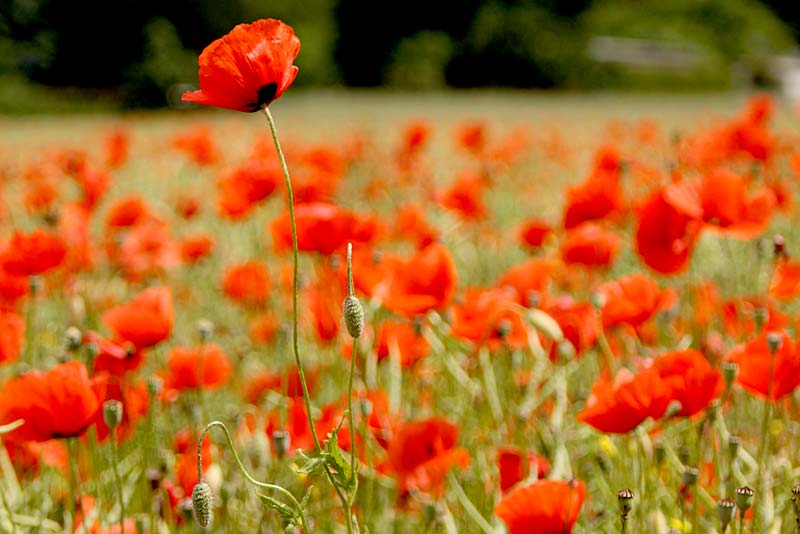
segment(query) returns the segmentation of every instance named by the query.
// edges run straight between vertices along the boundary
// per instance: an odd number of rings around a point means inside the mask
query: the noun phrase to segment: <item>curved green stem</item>
[[[302,388],[310,431],[318,453],[322,450],[314,425],[311,409],[310,397],[299,352],[298,341],[298,242],[294,210],[293,192],[288,168],[279,140],[274,120],[267,106],[263,106],[262,110],[267,120],[280,162],[287,190],[289,212],[291,225],[293,250],[293,350],[296,364]]]
[[[305,532],[310,532],[303,508],[292,493],[280,486],[261,482],[255,479],[248,473],[243,464],[234,445],[231,435],[225,424],[219,421],[214,421],[206,425],[198,441],[197,456],[198,482],[202,481],[202,444],[206,434],[214,427],[220,427],[223,431],[240,471],[247,481],[258,487],[275,491],[283,495],[290,500],[298,512],[302,527]]]
[[[118,494],[118,497],[120,505],[120,516],[119,521],[121,534],[125,532],[124,523],[126,516],[122,481],[119,472],[119,452],[114,429],[111,429],[110,438],[112,445],[112,467]]]
[[[466,494],[451,471],[448,473],[447,477],[459,502],[466,512],[477,526],[486,534],[495,534],[495,531],[488,522],[475,507]]]

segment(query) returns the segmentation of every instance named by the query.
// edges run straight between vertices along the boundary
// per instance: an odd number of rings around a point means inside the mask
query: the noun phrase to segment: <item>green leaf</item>
[[[290,507],[284,503],[267,495],[258,494],[259,497],[265,505],[275,511],[285,520],[293,524],[298,523],[299,519],[297,513]]]

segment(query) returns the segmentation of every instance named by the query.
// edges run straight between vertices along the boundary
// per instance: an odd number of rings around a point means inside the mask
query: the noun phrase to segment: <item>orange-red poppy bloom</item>
[[[520,230],[519,235],[519,240],[521,244],[530,248],[535,249],[542,246],[545,240],[545,238],[553,232],[553,227],[547,222],[541,219],[534,218],[527,221],[525,223]]]
[[[796,261],[787,260],[777,262],[774,267],[769,287],[769,295],[781,300],[789,300],[797,297],[800,292],[800,262]]]
[[[502,288],[509,287],[515,289],[517,302],[526,306],[535,305],[539,303],[540,298],[547,288],[553,273],[556,269],[557,262],[547,259],[532,258],[509,268],[498,278],[496,286]]]
[[[386,276],[374,289],[374,296],[387,308],[400,314],[412,317],[436,309],[441,309],[449,302],[455,291],[458,277],[454,261],[446,247],[437,243],[433,243],[406,261],[397,257],[386,258],[387,268]]]
[[[47,441],[52,439],[74,437],[81,435],[92,423],[100,407],[100,399],[104,398],[104,381],[94,381],[90,379],[83,364],[75,360],[59,365],[46,372],[33,371],[8,380],[0,390],[0,426],[21,419],[25,421],[23,425],[5,436],[17,440]]]
[[[401,367],[410,367],[429,354],[430,347],[427,341],[419,332],[415,325],[407,321],[384,321],[378,330],[376,338],[376,353],[379,361],[389,357],[395,346],[399,352]],[[348,359],[351,353],[348,352]]]
[[[263,200],[269,197],[278,186],[282,178],[281,171],[277,163],[269,160],[254,159],[246,164],[226,171],[218,183],[218,207],[220,214],[233,220],[242,219],[247,215]]]
[[[724,385],[723,377],[719,370],[711,366],[707,359],[696,350],[689,349],[682,351],[676,351],[663,354],[654,360],[653,367],[668,384],[671,390],[671,398],[681,403],[681,410],[676,415],[690,417],[706,409],[713,399],[721,395]]]
[[[276,19],[262,19],[249,24],[239,24],[229,33],[207,46],[199,57],[199,78],[200,90],[186,93],[182,96],[183,101],[245,112],[253,112],[279,98],[295,79],[299,69],[292,64],[300,49],[300,42],[290,26]]]
[[[795,342],[784,332],[776,332],[780,341],[780,346],[773,356],[770,352],[766,331],[751,341],[734,347],[726,356],[726,360],[735,361],[738,365],[737,383],[750,392],[760,397],[769,399],[774,402],[787,395],[791,394],[800,383],[800,357]]]
[[[584,352],[596,344],[599,329],[595,308],[588,302],[575,301],[572,297],[565,295],[556,298],[548,299],[542,309],[552,317],[559,324],[565,339],[572,344],[577,356],[581,356]],[[551,349],[551,358],[555,359],[557,347],[554,345]]]
[[[112,399],[120,401],[123,405],[122,414],[122,419],[114,431],[117,439],[132,435],[137,423],[142,416],[146,415],[150,405],[150,398],[147,386],[144,380],[127,385],[116,380],[109,380],[104,400]],[[106,424],[101,409],[95,419],[95,425],[98,440],[102,442],[109,436],[110,430]]]
[[[25,321],[19,314],[11,312],[0,312],[0,365],[18,360],[21,353],[26,329]]]
[[[388,450],[389,461],[397,477],[399,494],[403,496],[411,487],[427,493],[439,489],[448,471],[455,466],[466,467],[471,459],[466,449],[456,447],[459,431],[457,426],[442,418],[435,417],[429,419],[403,423],[390,442]]]
[[[539,480],[530,484],[516,487],[503,497],[494,509],[494,513],[507,525],[509,534],[570,534],[579,514],[585,498],[586,490],[584,485],[581,481]]]
[[[580,264],[592,267],[609,267],[614,261],[621,245],[621,239],[617,234],[595,223],[588,222],[576,227],[568,232],[561,247],[561,257],[566,264]]]
[[[344,248],[348,242],[365,244],[374,240],[379,232],[379,222],[373,217],[359,214],[340,208],[334,204],[320,203],[298,205],[295,212],[298,246],[299,250],[329,255]],[[285,213],[270,223],[274,249],[278,251],[286,251],[292,249],[292,238],[289,214]]]
[[[467,290],[462,298],[449,309],[452,317],[451,326],[453,335],[472,342],[480,346],[487,345],[492,351],[504,345],[517,349],[526,347],[528,343],[528,331],[514,301],[515,293],[511,290],[497,288],[485,289],[476,288]]]
[[[500,479],[500,488],[502,492],[506,492],[520,481],[527,479],[531,472],[536,472],[536,477],[540,479],[544,477],[549,473],[551,466],[547,459],[530,451],[526,451],[514,446],[506,446],[498,449],[497,454],[497,461]]]
[[[102,315],[102,322],[107,327],[119,338],[130,341],[138,348],[146,348],[154,345],[168,338],[171,334],[174,321],[173,303],[171,290],[167,287],[152,287],[142,292],[127,303],[108,310]]]
[[[187,263],[195,263],[210,255],[215,245],[215,241],[211,235],[204,233],[188,235],[183,237],[180,243],[180,251],[181,259]]]
[[[128,372],[138,369],[144,361],[145,351],[137,349],[134,344],[128,341],[117,343],[107,340],[95,332],[89,331],[83,335],[83,342],[88,345],[91,344],[96,352],[94,363],[94,372],[106,371],[110,376],[121,377]]]
[[[664,274],[674,274],[685,270],[688,265],[694,245],[698,238],[702,227],[699,210],[691,209],[687,211],[676,197],[680,195],[681,189],[670,187],[654,192],[638,209],[638,219],[636,233],[636,250],[646,265],[657,272]]]
[[[657,420],[663,416],[671,399],[671,389],[655,369],[646,369],[635,375],[626,369],[620,369],[613,382],[606,376],[601,377],[592,387],[592,393],[583,409],[577,416],[578,420],[588,424],[602,432],[623,434],[632,430],[649,417]]]
[[[26,276],[42,274],[60,265],[66,256],[67,252],[67,245],[60,235],[44,230],[37,230],[29,234],[24,234],[20,232],[15,232],[10,241],[0,250],[0,263],[5,271],[10,274],[20,276]]]
[[[224,385],[230,377],[232,369],[229,359],[220,347],[214,344],[209,344],[199,347],[174,347],[167,358],[168,375],[164,383],[166,387],[177,390],[190,389],[212,389]]]
[[[251,305],[262,305],[267,302],[270,294],[271,280],[267,268],[261,263],[257,261],[250,261],[228,267],[223,276],[222,287],[224,292],[227,297],[235,301]]]
[[[636,273],[604,284],[597,290],[606,299],[602,311],[603,326],[607,329],[622,324],[626,324],[635,328],[640,326],[658,312],[671,307],[675,302],[677,297],[673,289],[661,290],[656,281],[644,274]]]

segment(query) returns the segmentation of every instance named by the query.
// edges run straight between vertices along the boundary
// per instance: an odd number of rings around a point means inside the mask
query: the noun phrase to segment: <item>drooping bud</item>
[[[744,486],[736,489],[736,505],[740,510],[743,515],[752,505],[753,500],[755,492],[754,489],[748,486]]]
[[[738,453],[741,445],[742,440],[741,437],[735,435],[731,435],[728,440],[728,451],[730,456],[732,460],[736,459],[738,457]]]
[[[198,525],[204,528],[208,528],[212,522],[213,516],[213,498],[211,488],[204,482],[198,482],[194,487],[192,494],[192,506],[194,518]]]
[[[728,388],[731,386],[736,377],[738,373],[738,364],[734,362],[727,362],[723,364],[722,370],[723,372],[723,377]]]
[[[111,399],[103,402],[103,418],[106,425],[112,433],[122,420],[123,412],[123,405],[119,400]]]
[[[717,514],[720,521],[723,534],[734,517],[736,504],[734,500],[729,498],[724,498],[717,503]]]
[[[764,307],[757,307],[753,312],[753,316],[755,324],[756,332],[760,333],[763,327],[766,323],[769,317],[769,311]]]

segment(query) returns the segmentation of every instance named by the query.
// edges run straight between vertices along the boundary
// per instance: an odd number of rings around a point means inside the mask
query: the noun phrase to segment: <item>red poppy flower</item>
[[[0,365],[18,360],[22,349],[26,326],[25,321],[20,315],[12,312],[0,312]]]
[[[234,301],[252,305],[262,305],[266,303],[270,295],[271,281],[268,271],[264,265],[256,261],[251,261],[231,266],[226,270],[223,277],[222,286],[225,295]]]
[[[22,419],[26,422],[17,429],[6,435],[9,439],[40,441],[79,436],[91,425],[100,407],[100,399],[104,398],[103,384],[94,382],[89,379],[86,369],[81,362],[72,361],[56,366],[47,372],[33,371],[8,380],[0,391],[0,425]]]
[[[493,511],[507,526],[510,534],[570,534],[579,514],[585,498],[586,490],[584,484],[579,481],[539,480],[530,484],[514,488],[502,498]]]
[[[292,64],[300,49],[300,42],[291,27],[276,19],[262,19],[250,24],[239,24],[229,33],[207,46],[199,57],[199,78],[200,90],[186,93],[182,96],[183,101],[245,112],[253,112],[279,98],[295,79],[299,69]]]
[[[224,385],[228,380],[232,371],[231,365],[227,356],[220,347],[214,344],[208,344],[200,347],[176,347],[171,350],[167,359],[168,374],[165,383],[166,387],[177,390],[202,388],[211,389]]]
[[[227,170],[218,183],[218,208],[221,215],[233,220],[238,220],[243,218],[247,215],[263,200],[269,197],[281,182],[282,178],[280,167],[274,160],[253,160],[242,166]]]
[[[520,243],[535,250],[543,245],[545,238],[553,232],[552,226],[546,221],[539,219],[530,219],[522,227],[519,234],[519,239]]]
[[[329,270],[325,269],[320,275],[317,281],[306,289],[306,296],[307,308],[319,341],[325,343],[332,341],[337,337],[342,322],[341,309],[341,303],[345,296],[340,284],[331,282],[332,277]]]
[[[566,340],[572,344],[577,356],[581,356],[588,349],[595,345],[598,338],[598,322],[595,309],[590,303],[577,301],[567,295],[552,299],[548,299],[542,309],[558,323]],[[550,355],[555,361],[557,347],[553,345]]]
[[[736,346],[726,355],[726,360],[737,362],[739,369],[736,380],[743,388],[760,397],[767,398],[774,402],[787,395],[791,394],[800,383],[800,357],[795,342],[784,332],[775,333],[780,337],[781,346],[772,357],[770,353],[766,332],[749,342]]]
[[[218,162],[221,158],[220,150],[214,140],[212,129],[205,125],[197,124],[192,126],[189,130],[175,134],[172,141],[173,146],[191,158],[197,165],[202,166],[212,165]]]
[[[177,267],[180,262],[180,251],[177,243],[172,240],[168,226],[163,222],[155,220],[149,220],[134,227],[125,234],[118,249],[110,259],[115,263],[119,264],[128,280],[139,281],[151,276],[158,276]]]
[[[675,198],[681,190],[673,187],[659,190],[650,196],[638,210],[638,221],[636,233],[636,250],[646,265],[657,272],[664,274],[673,274],[683,271],[688,265],[692,250],[702,228],[699,210],[686,210]]]
[[[20,232],[15,232],[11,239],[0,252],[0,260],[3,270],[12,275],[21,276],[28,276],[42,274],[60,265],[66,256],[67,252],[67,245],[60,235],[44,230],[37,230],[27,235]]]
[[[248,380],[243,387],[244,392],[243,396],[247,402],[254,405],[258,405],[262,400],[267,391],[283,392],[285,382],[288,397],[302,397],[303,393],[302,386],[297,368],[292,366],[281,374],[269,372],[263,372]],[[316,386],[317,378],[317,373],[304,368],[304,373],[310,393],[313,393]]]
[[[561,255],[564,262],[568,264],[582,264],[587,266],[608,267],[614,262],[621,245],[620,237],[613,232],[595,223],[584,223],[568,232],[561,247]]]
[[[298,245],[299,250],[329,255],[344,248],[348,242],[365,244],[371,242],[378,235],[379,225],[375,218],[354,213],[340,208],[334,204],[320,203],[299,205],[295,210]],[[288,211],[270,223],[274,249],[278,251],[286,251],[292,248],[291,226]]]
[[[180,243],[180,249],[181,259],[187,263],[195,263],[208,256],[212,251],[215,245],[215,241],[211,235],[203,233],[184,236]]]
[[[150,209],[145,200],[137,196],[130,196],[118,200],[110,207],[106,215],[106,226],[109,228],[121,228],[133,226],[150,217]]]
[[[787,260],[777,262],[774,267],[769,287],[769,295],[781,300],[791,300],[800,294],[800,262]]]
[[[466,171],[457,177],[450,188],[438,194],[439,203],[444,207],[453,211],[464,221],[478,221],[487,218],[487,209],[482,195],[486,185],[483,177],[470,171]]]
[[[395,236],[399,238],[407,238],[414,241],[420,250],[437,239],[439,235],[439,231],[428,222],[422,208],[416,204],[408,204],[396,210],[396,217],[394,227]]]
[[[408,260],[397,258],[386,258],[387,266],[386,276],[374,289],[374,296],[388,309],[410,317],[435,309],[441,309],[449,302],[455,291],[458,277],[453,259],[446,247],[437,243],[433,243]]]
[[[174,319],[172,296],[171,290],[167,287],[152,287],[142,292],[126,304],[115,307],[105,312],[102,317],[103,324],[113,331],[117,337],[131,342],[139,349],[152,346],[166,339],[171,335]]]
[[[721,234],[740,239],[752,239],[761,234],[769,224],[775,204],[774,194],[767,188],[761,189],[748,198],[747,179],[725,168],[716,168],[704,175],[700,183],[700,200],[703,210],[703,219],[709,227]]]
[[[378,330],[376,338],[376,349],[378,360],[380,361],[389,357],[393,345],[399,351],[401,367],[412,367],[415,363],[428,355],[430,347],[427,341],[419,332],[415,325],[407,321],[384,321]],[[350,358],[350,351],[346,357]]]
[[[94,372],[106,371],[110,376],[121,377],[131,371],[138,369],[144,361],[145,351],[136,349],[133,343],[126,341],[120,343],[116,343],[107,340],[95,332],[89,331],[83,335],[83,342],[86,344],[92,344],[96,353],[94,364]]]
[[[588,221],[603,219],[622,211],[624,207],[624,200],[620,182],[620,156],[614,147],[607,147],[600,150],[592,173],[583,184],[567,188],[567,204],[564,210],[564,228],[568,230]]]
[[[552,275],[558,263],[552,260],[534,258],[511,267],[498,277],[496,286],[501,288],[508,287],[513,288],[517,295],[517,302],[526,306],[537,304],[539,298],[546,290]]]
[[[457,426],[444,419],[435,417],[429,419],[404,423],[392,438],[388,449],[389,461],[398,479],[398,488],[401,495],[413,488],[428,492],[438,489],[449,470],[457,465],[465,468],[470,459],[468,452],[464,449],[456,447],[459,431]]]
[[[487,345],[491,350],[495,350],[505,345],[518,349],[528,346],[527,328],[514,303],[515,292],[502,289],[494,288],[485,290],[481,289],[471,289],[466,291],[462,299],[450,308],[452,317],[451,326],[453,335],[480,345]]]
[[[500,478],[500,487],[502,492],[506,492],[520,481],[527,479],[532,470],[536,472],[536,478],[540,479],[546,477],[550,470],[550,464],[547,459],[530,451],[524,451],[517,447],[509,446],[498,448],[497,455],[497,461]]]
[[[122,128],[117,128],[105,136],[103,143],[106,155],[106,166],[110,169],[115,169],[124,165],[128,158],[130,143],[130,136],[128,131]]]
[[[280,326],[277,315],[272,311],[267,311],[260,314],[251,321],[249,325],[249,332],[251,340],[255,342],[268,344],[273,342],[277,335]]]
[[[639,327],[658,312],[673,306],[677,297],[673,289],[661,290],[656,281],[643,274],[637,273],[604,284],[598,289],[599,293],[605,297],[605,303],[602,310],[603,327],[608,329],[621,324],[627,324],[635,328]]]
[[[647,418],[660,419],[664,414],[669,403],[672,399],[670,387],[660,376],[656,370],[646,369],[634,375],[626,369],[621,369],[612,383],[606,375],[602,377],[592,386],[592,393],[583,409],[577,416],[579,420],[592,426],[602,432],[624,434],[635,428]]]
[[[681,411],[676,415],[690,417],[706,409],[713,399],[721,395],[724,385],[723,378],[719,370],[711,366],[706,358],[696,350],[689,350],[669,352],[660,356],[654,360],[653,367],[668,384],[671,389],[671,397],[681,403]]]

